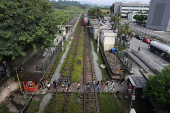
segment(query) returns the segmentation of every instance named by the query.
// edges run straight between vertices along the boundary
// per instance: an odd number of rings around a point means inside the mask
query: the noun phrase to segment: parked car
[[[143,38],[143,42],[150,44],[151,41],[147,38]]]
[[[133,32],[131,32],[134,38],[135,36],[137,35]]]
[[[136,35],[136,38],[140,40],[142,40],[144,38],[140,35]]]

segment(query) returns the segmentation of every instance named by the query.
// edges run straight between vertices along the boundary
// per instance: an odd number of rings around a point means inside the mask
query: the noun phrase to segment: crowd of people
[[[90,83],[87,83],[86,86],[86,92],[90,92],[92,91],[91,89],[93,86],[96,91],[97,89],[100,90],[102,85],[104,88],[104,89],[106,92],[112,90],[114,90],[115,86],[113,81],[112,80],[111,84],[110,81],[107,79],[105,83],[104,84],[103,86],[103,82],[104,81],[97,81],[93,80],[92,84],[90,86]],[[59,76],[61,77],[57,80],[54,80],[53,82],[53,86],[55,89],[57,93],[58,90],[60,85],[62,89],[65,90],[65,89],[69,91],[72,91],[72,85],[70,81],[70,77],[67,78],[67,81],[62,82],[62,76]],[[50,83],[46,80],[45,82],[44,80],[44,84],[41,80],[40,83],[40,88],[42,87],[43,89],[44,87],[49,89],[47,90],[50,90]],[[120,81],[120,84],[123,85],[125,80],[124,76]],[[78,81],[77,86],[77,91],[80,91],[80,84]],[[109,85],[110,82],[110,84],[111,86],[108,90]]]

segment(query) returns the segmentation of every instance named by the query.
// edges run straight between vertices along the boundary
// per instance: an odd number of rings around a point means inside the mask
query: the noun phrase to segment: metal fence
[[[53,61],[58,54],[60,54],[60,53],[62,50],[62,42],[61,40],[58,44],[57,46],[56,44],[54,51],[53,50],[45,61],[44,63],[41,63],[36,66],[36,70],[39,71],[45,72]],[[63,37],[63,41],[65,41],[66,38]]]
[[[133,62],[129,56],[126,52],[126,48],[127,50],[129,46],[128,47],[128,42],[126,42],[122,40],[121,39],[121,43],[119,39],[120,38],[116,38],[117,44],[118,42],[117,50],[117,54],[124,65],[126,69],[124,69],[130,72],[132,70]]]

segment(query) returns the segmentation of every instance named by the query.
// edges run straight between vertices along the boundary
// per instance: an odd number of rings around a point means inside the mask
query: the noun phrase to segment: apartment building
[[[146,28],[154,29],[157,30],[166,31],[170,31],[170,0],[151,0],[150,5],[150,9],[148,15],[146,26]]]
[[[120,12],[121,12],[122,16],[122,17],[126,17],[128,12],[135,13],[140,11],[141,12],[145,13],[149,11],[149,8],[150,4],[131,4],[119,2],[115,2],[114,10],[114,14]]]

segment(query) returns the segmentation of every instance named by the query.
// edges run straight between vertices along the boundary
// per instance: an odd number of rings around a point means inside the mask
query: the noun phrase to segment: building
[[[146,28],[150,28],[152,29],[166,31],[170,31],[170,12],[169,14],[170,8],[170,0],[151,0],[150,5],[150,9],[148,15],[146,26]]]
[[[103,51],[108,51],[112,48],[113,48],[115,43],[115,39],[117,35],[117,33],[114,33],[113,30],[102,30],[100,29],[99,43],[102,45]]]
[[[24,91],[33,92],[37,92],[39,86],[38,85],[40,80],[42,80],[43,73],[39,72],[30,72],[24,71],[26,72],[21,73],[20,79],[22,82],[22,86],[23,84]]]
[[[134,12],[132,13],[139,12],[145,13],[149,11],[149,6],[151,5],[147,4],[131,4],[119,2],[115,2],[114,10],[114,14],[120,12],[122,15],[122,17],[126,17],[128,12]]]

